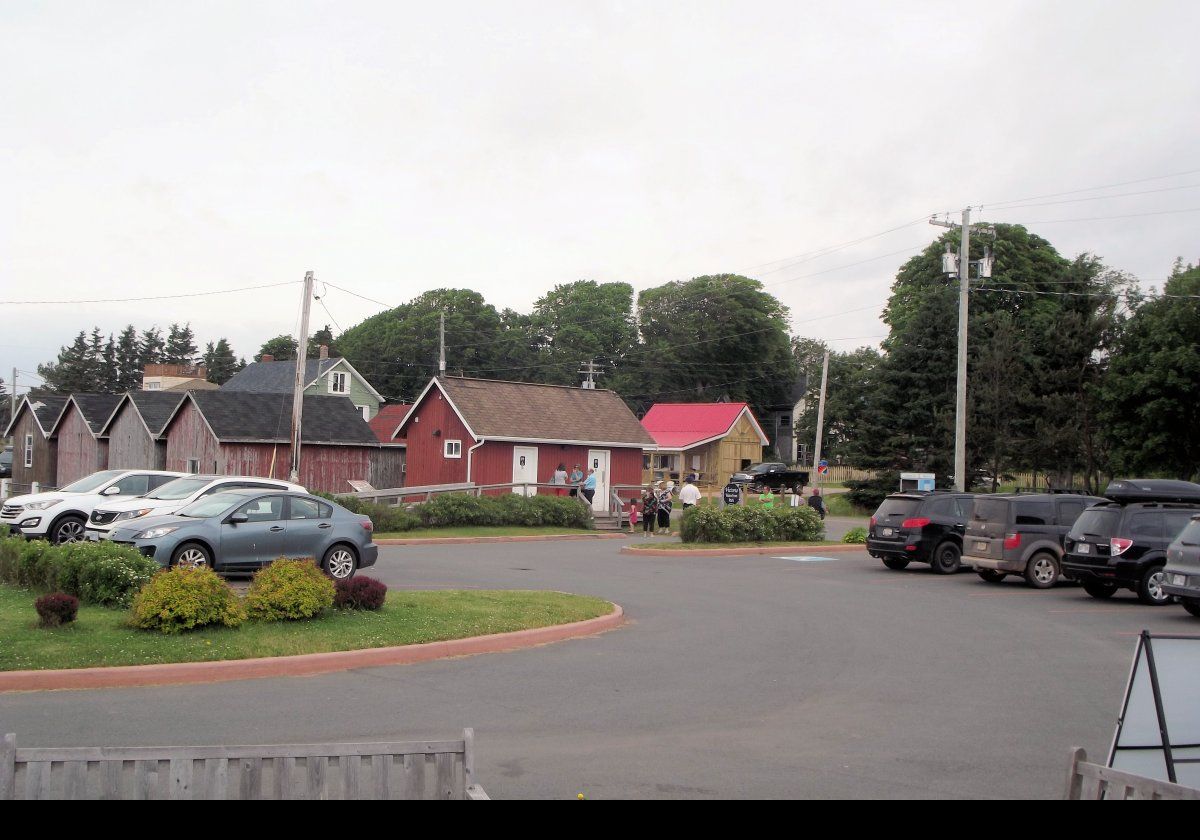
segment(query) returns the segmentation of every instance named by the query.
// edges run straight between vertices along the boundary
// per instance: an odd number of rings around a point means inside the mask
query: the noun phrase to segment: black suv
[[[1063,544],[1068,531],[1087,507],[1102,499],[1082,495],[1049,493],[1021,495],[977,495],[965,536],[965,562],[969,563],[985,581],[997,583],[1010,574],[1023,576],[1030,586],[1041,589],[1052,587],[1062,575]]]
[[[881,559],[889,569],[903,570],[912,562],[928,563],[936,574],[951,574],[959,571],[962,552],[962,537],[974,496],[968,493],[933,492],[902,492],[889,495],[871,517],[866,548],[871,556]]]
[[[1163,587],[1167,548],[1200,510],[1200,485],[1188,482],[1165,480],[1121,480],[1110,483],[1104,494],[1107,500],[1090,507],[1079,519],[1067,537],[1064,569],[1074,578],[1082,582],[1089,595],[1099,599],[1109,598],[1120,588],[1133,590],[1144,604],[1157,606],[1171,603],[1172,595]]]
[[[1178,598],[1187,612],[1196,617],[1200,617],[1200,514],[1192,517],[1190,522],[1169,547],[1167,554],[1167,564],[1164,570],[1163,588],[1168,594]]]

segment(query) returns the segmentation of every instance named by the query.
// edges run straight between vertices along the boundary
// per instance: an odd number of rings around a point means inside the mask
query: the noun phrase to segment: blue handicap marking
[[[806,563],[832,562],[836,559],[831,557],[814,556],[800,555],[798,556],[783,556],[775,557],[775,559]]]

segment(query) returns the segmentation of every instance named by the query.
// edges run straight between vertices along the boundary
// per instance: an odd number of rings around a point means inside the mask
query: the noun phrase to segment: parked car
[[[1071,527],[1088,506],[1103,500],[1096,497],[1073,494],[1029,494],[1025,495],[980,495],[976,497],[964,538],[964,560],[986,581],[996,583],[1011,574],[1020,574],[1033,588],[1044,589],[1054,586],[1063,575],[1064,540]]]
[[[147,516],[173,513],[201,498],[222,491],[242,488],[282,490],[307,492],[305,487],[279,479],[237,476],[199,475],[191,474],[176,479],[141,497],[107,502],[93,510],[85,530],[85,537],[93,541],[107,538],[114,527],[125,522]]]
[[[880,559],[889,569],[902,570],[912,562],[929,563],[934,573],[951,574],[959,571],[962,554],[962,537],[974,498],[973,494],[921,491],[891,493],[883,502],[871,518],[868,530],[867,549],[870,555]]]
[[[1186,611],[1196,617],[1200,617],[1200,514],[1192,516],[1188,524],[1168,548],[1166,565],[1164,571],[1163,589],[1170,595],[1178,598]]]
[[[61,489],[14,497],[5,501],[0,509],[0,527],[30,538],[48,538],[55,544],[78,541],[83,538],[85,525],[96,506],[114,501],[114,497],[139,497],[185,474],[178,472],[142,470],[107,470],[92,474]]]
[[[368,516],[355,514],[334,503],[301,492],[234,489],[206,496],[170,515],[145,517],[134,522],[123,522],[113,529],[110,537],[113,543],[131,545],[163,566],[209,567],[223,573],[251,572],[279,558],[313,557],[335,579],[351,578],[357,569],[375,564],[379,549],[373,542],[373,524]]]
[[[0,478],[11,478],[12,474],[13,454],[13,448],[7,445],[0,453]]]
[[[784,488],[789,488],[795,493],[800,493],[809,480],[809,472],[792,468],[782,462],[766,462],[753,465],[732,475],[728,483],[745,485],[754,492],[762,492],[765,488],[775,492],[782,492]]]
[[[1109,599],[1119,589],[1133,590],[1144,604],[1158,606],[1170,603],[1173,597],[1164,585],[1168,548],[1200,510],[1200,485],[1179,480],[1114,480],[1105,491],[1106,499],[1091,507],[1082,515],[1067,537],[1064,567],[1070,575],[1080,581],[1089,595],[1098,599]]]

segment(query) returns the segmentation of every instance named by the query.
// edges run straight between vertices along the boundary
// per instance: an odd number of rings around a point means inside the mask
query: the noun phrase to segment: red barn
[[[518,483],[550,483],[560,462],[569,472],[575,464],[596,469],[598,478],[593,507],[597,512],[609,510],[609,487],[616,485],[640,486],[643,451],[655,449],[655,442],[618,395],[608,390],[440,376],[431,380],[393,434],[393,438],[404,437],[408,442],[407,486],[465,483],[480,485]]]
[[[77,393],[71,395],[52,432],[57,441],[57,486],[61,488],[79,479],[108,467],[108,440],[103,434],[103,428],[121,399],[117,394]]]
[[[287,478],[290,468],[290,447],[292,395],[217,391],[190,391],[165,424],[166,450],[165,469],[195,473]],[[303,399],[303,411],[300,483],[311,490],[339,493],[352,492],[350,481],[367,481],[381,447],[364,418],[350,401],[341,397],[306,395]]]

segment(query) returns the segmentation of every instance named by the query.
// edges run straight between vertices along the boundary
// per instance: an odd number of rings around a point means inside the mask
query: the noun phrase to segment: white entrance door
[[[537,447],[522,447],[518,446],[514,448],[513,463],[513,483],[518,484],[525,482],[531,484],[537,484],[538,451]],[[512,492],[520,494],[526,494],[526,488],[514,487]],[[527,495],[537,495],[537,487],[528,487]]]
[[[593,512],[606,512],[610,510],[610,450],[588,450],[588,465],[596,471],[596,489],[592,504]]]

